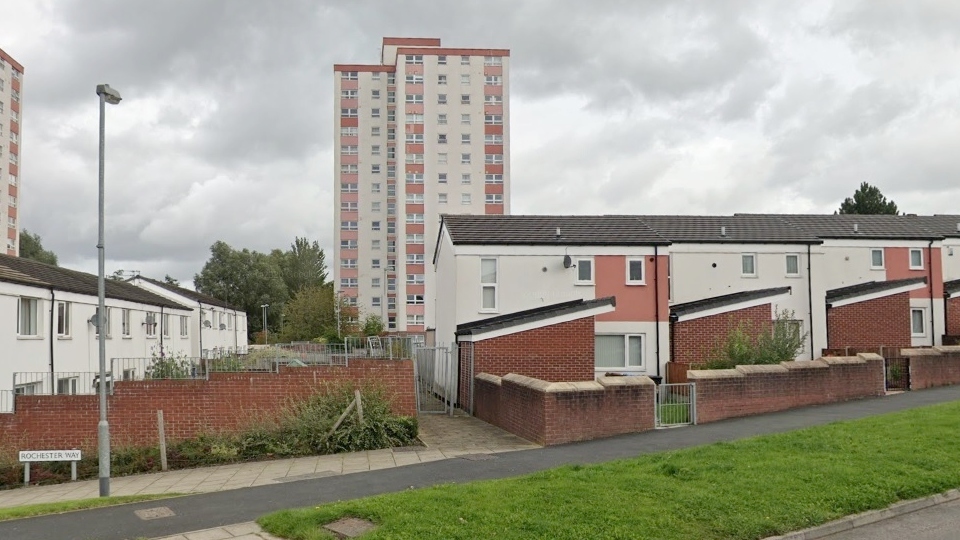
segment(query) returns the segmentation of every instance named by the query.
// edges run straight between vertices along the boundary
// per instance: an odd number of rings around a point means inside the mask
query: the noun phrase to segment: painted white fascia
[[[608,305],[599,306],[585,310],[561,315],[505,328],[496,329],[477,334],[467,335],[458,337],[458,341],[463,342],[476,342],[495,338],[563,323],[614,311],[616,306]]]
[[[567,254],[572,257],[583,256],[604,256],[608,255],[629,256],[650,256],[654,254],[654,246],[595,246],[565,245],[561,243],[554,246],[536,245],[495,245],[491,244],[479,245],[455,244],[454,248],[456,255],[505,256],[553,256],[562,257]],[[669,246],[657,246],[657,254],[665,256],[669,254]]]
[[[788,292],[750,300],[697,312],[679,316],[676,322],[683,322],[697,319],[721,314],[729,312],[758,306],[770,303],[775,303],[776,300],[788,297],[792,294]]]
[[[841,307],[847,305],[868,301],[915,290],[924,288],[928,285],[924,283],[919,283],[915,284],[901,286],[896,288],[855,297],[836,301],[828,304],[831,308]]]

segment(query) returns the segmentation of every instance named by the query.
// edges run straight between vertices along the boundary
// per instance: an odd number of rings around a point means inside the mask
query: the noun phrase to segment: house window
[[[371,183],[371,193],[380,193],[381,191],[381,184],[377,182],[378,183]]]
[[[464,55],[462,56],[461,57],[461,65],[470,65],[470,56]]]
[[[375,201],[371,203],[371,211],[377,213],[381,212],[381,202],[379,201]]]
[[[424,224],[424,214],[420,213],[407,213],[406,216],[406,224]]]
[[[503,145],[503,136],[500,134],[487,134],[484,138],[484,143],[487,145]]]
[[[358,127],[340,127],[340,134],[342,137],[357,136],[358,134]]]
[[[756,267],[756,254],[742,254],[741,270],[742,276],[753,277],[757,276]]]
[[[423,75],[417,74],[407,74],[404,81],[408,84],[423,84],[424,80]]]
[[[146,337],[151,338],[156,338],[156,314],[151,312],[147,312],[146,315],[145,325]]]
[[[445,114],[438,114],[437,121],[438,125],[447,125],[447,115]]]
[[[407,315],[407,325],[409,326],[420,325],[424,325],[424,315],[420,314],[416,314],[412,315]]]
[[[602,369],[643,368],[643,336],[636,334],[617,334],[609,335],[603,334],[595,336],[595,368]]]
[[[424,184],[424,177],[423,173],[407,173],[405,177],[406,183],[411,184]]]
[[[497,259],[491,258],[482,258],[480,262],[481,264],[481,312],[497,312],[498,267],[498,263]]]
[[[502,58],[498,56],[484,56],[484,66],[502,66]]]
[[[381,307],[381,297],[379,296],[373,296],[375,297],[371,297],[371,307]]]
[[[411,204],[424,204],[424,194],[420,193],[408,193],[406,196],[406,203]]]
[[[122,309],[121,314],[122,337],[131,337],[131,332],[130,317],[131,313],[129,309]]]
[[[66,395],[72,395],[77,393],[77,387],[78,377],[68,377],[66,378],[59,378],[57,381],[57,394]]]
[[[423,134],[407,134],[405,137],[405,144],[423,144],[424,140]]]
[[[380,231],[381,229],[381,222],[379,221],[372,221],[371,224],[371,231]]]
[[[39,332],[38,323],[39,323],[38,314],[38,299],[32,298],[20,298],[18,306],[18,336],[38,336]]]
[[[354,71],[351,71],[347,72],[342,72],[340,77],[344,80],[349,80],[354,81],[358,80],[358,72]]]
[[[374,99],[379,99],[380,97],[380,90],[376,89],[375,89],[371,91],[371,98]]]
[[[357,278],[341,278],[340,283],[341,288],[357,288],[358,284]]]
[[[106,306],[105,311],[105,315],[102,322],[99,323],[105,330],[105,336],[109,339],[112,335],[111,326],[111,322],[112,308]],[[99,335],[100,325],[95,328],[97,336]],[[99,307],[96,312],[99,315]],[[99,316],[98,317],[98,323],[99,321]]]
[[[448,200],[448,195],[445,193],[439,193],[438,196],[438,204],[447,204]]]
[[[626,261],[626,283],[634,285],[642,285],[645,283],[644,278],[644,258],[628,258]]]
[[[352,239],[350,240],[341,240],[340,247],[341,249],[354,250],[358,248],[357,240]]]
[[[380,250],[381,248],[381,242],[379,239],[375,239],[371,241],[371,249],[374,250]]]
[[[799,340],[802,335],[803,327],[803,322],[800,320],[779,320],[774,327],[774,332],[778,335],[786,337],[792,340]]]
[[[926,320],[926,309],[922,308],[913,308],[911,311],[911,332],[913,337],[922,337],[926,336],[926,330],[925,326]]]
[[[424,285],[424,274],[406,274],[406,284],[411,285]]]
[[[438,173],[438,183],[447,183],[447,177],[448,177],[447,173]]]
[[[381,267],[381,260],[379,259],[372,259],[371,262],[371,268],[374,269],[380,269]]]
[[[576,285],[592,285],[594,281],[593,270],[593,260],[589,258],[584,258],[575,260],[577,271]]]
[[[502,80],[501,76],[485,76],[485,85],[496,86],[502,86]]]
[[[424,118],[423,114],[411,113],[406,114],[406,124],[424,124]]]
[[[471,119],[470,114],[461,114],[461,125],[470,125],[471,123]]]
[[[461,156],[461,164],[470,164],[471,162],[471,154],[469,153],[462,153]]]
[[[419,64],[423,64],[423,55],[405,55],[405,64],[411,64],[415,65]]]
[[[372,108],[371,111],[371,117],[374,118],[380,118],[380,108]]]
[[[448,154],[446,153],[438,153],[438,164],[447,164],[448,162]]]
[[[371,148],[371,155],[376,156],[382,155],[381,154],[381,146],[379,145],[372,145]]]
[[[461,85],[469,85],[470,83],[470,75],[468,74],[461,74],[460,77],[461,81]]]
[[[438,134],[438,144],[446,144],[447,142],[447,135],[445,134]]]
[[[424,264],[425,262],[424,254],[407,254],[407,264]]]
[[[503,105],[503,97],[498,95],[486,95],[483,102],[487,105]]]
[[[184,316],[179,316],[180,335],[183,339],[188,336],[189,330],[188,317]]]
[[[358,205],[356,202],[352,202],[346,201],[348,202],[341,202],[341,212],[354,212],[358,210]]]
[[[503,205],[503,194],[485,194],[485,204],[494,204]]]
[[[413,234],[406,234],[406,244],[424,244],[424,234],[417,233]]]
[[[71,321],[70,317],[71,305],[69,302],[57,302],[57,337],[69,337],[71,334]]]
[[[923,259],[923,253],[922,249],[910,249],[909,255],[910,257],[910,269],[915,270],[922,270],[924,266]]]
[[[341,221],[341,230],[346,231],[358,231],[358,221]]]
[[[171,333],[170,324],[170,314],[164,314],[162,318],[161,330],[164,337],[170,337]]]
[[[471,135],[469,134],[461,134],[461,144],[471,144]]]
[[[438,94],[438,104],[443,105],[447,104],[447,95],[445,94]]]
[[[470,173],[462,173],[461,176],[461,184],[466,185],[467,185],[471,184],[471,180],[472,178]]]
[[[423,94],[405,94],[405,102],[409,104],[423,104]]]
[[[381,286],[381,279],[379,278],[371,278],[371,287],[374,288],[380,288]]]
[[[446,65],[447,63],[447,59],[446,55],[438,55],[437,60],[438,65]]]
[[[438,85],[446,85],[447,83],[447,76],[445,75],[438,75]]]
[[[484,115],[484,123],[487,125],[503,125],[503,119],[502,115],[490,114],[492,115]]]
[[[379,164],[372,164],[371,167],[371,173],[374,174],[379,174],[381,171],[381,165]]]
[[[341,183],[341,193],[358,193],[358,183]]]
[[[469,193],[465,193],[461,194],[461,204],[464,205],[468,205],[472,204],[472,195]]]
[[[346,118],[358,118],[358,109],[354,108],[341,108],[341,117]]]
[[[503,164],[503,154],[485,154],[485,164]]]
[[[485,174],[485,184],[503,184],[503,174]]]
[[[884,269],[884,251],[881,249],[871,249],[871,269]]]
[[[461,97],[461,104],[465,105],[469,105],[470,103],[470,95],[468,94],[462,94]]]
[[[410,305],[424,305],[424,295],[420,294],[408,294],[406,298],[406,303]]]
[[[785,257],[786,272],[786,276],[791,277],[800,277],[800,256],[797,254],[787,254]]]

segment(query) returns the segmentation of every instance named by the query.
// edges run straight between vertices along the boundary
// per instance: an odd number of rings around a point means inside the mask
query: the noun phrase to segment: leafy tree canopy
[[[24,229],[20,233],[19,237],[20,249],[19,253],[21,257],[34,260],[55,266],[58,265],[58,258],[56,254],[43,248],[41,236],[31,233]]]
[[[867,183],[863,182],[853,196],[845,199],[840,206],[839,210],[839,214],[881,214],[898,215],[898,210],[897,206],[893,200],[888,201],[878,188]]]
[[[164,282],[167,284],[175,286],[180,286],[179,280],[175,279],[167,274],[164,277]]]
[[[277,262],[284,282],[291,296],[308,287],[316,287],[324,285],[328,277],[324,253],[317,241],[310,242],[307,238],[297,237],[287,252],[275,250],[270,254]]]

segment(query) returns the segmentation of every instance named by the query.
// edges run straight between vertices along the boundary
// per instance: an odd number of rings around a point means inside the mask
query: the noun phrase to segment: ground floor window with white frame
[[[643,334],[597,334],[595,338],[595,368],[600,369],[640,369],[644,367]]]
[[[926,336],[926,308],[913,308],[911,311],[911,333],[913,337],[922,337]]]

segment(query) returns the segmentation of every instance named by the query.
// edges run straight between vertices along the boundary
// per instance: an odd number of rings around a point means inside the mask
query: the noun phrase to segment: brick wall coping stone
[[[745,377],[744,374],[736,369],[717,369],[713,370],[687,370],[687,376],[688,380],[722,379],[725,378],[738,378]]]
[[[905,348],[901,349],[901,356],[938,356],[944,354],[960,354],[960,346],[936,346],[929,348]]]
[[[549,384],[546,391],[548,393],[569,392],[592,391],[603,391],[604,387],[597,382],[593,381],[580,381],[578,382],[554,382]]]
[[[501,381],[501,377],[493,375],[486,373],[477,374],[475,378],[499,386],[502,384]]]
[[[821,360],[831,366],[835,365],[858,364],[863,364],[867,362],[867,359],[859,356],[831,357],[826,357]],[[883,358],[878,356],[878,360]]]
[[[791,371],[795,370],[812,369],[825,369],[829,368],[829,364],[822,359],[815,360],[787,361],[780,364],[786,369]]]
[[[654,381],[649,377],[644,375],[645,376],[634,376],[602,377],[597,380],[599,384],[605,387],[624,386],[632,386],[655,385]]]
[[[757,365],[738,365],[735,369],[743,374],[766,373],[787,373],[788,369],[778,364],[761,364]]]

